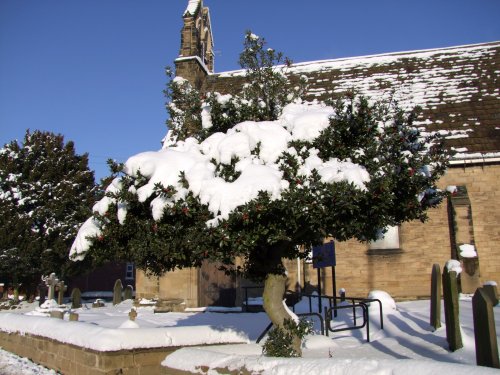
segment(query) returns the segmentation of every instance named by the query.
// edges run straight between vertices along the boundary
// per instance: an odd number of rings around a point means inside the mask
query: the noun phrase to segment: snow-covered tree
[[[93,173],[88,168],[88,155],[76,156],[73,142],[64,143],[63,136],[41,131],[27,131],[22,144],[12,141],[0,149],[0,274],[3,281],[17,285],[22,284],[31,294],[40,280],[40,275],[54,272],[63,277],[69,268],[76,266],[67,260],[68,251],[80,226],[90,213],[89,206],[94,198],[95,190]]]
[[[287,275],[282,259],[306,258],[310,246],[321,244],[328,236],[342,242],[353,238],[363,242],[377,239],[382,229],[416,219],[425,220],[427,209],[438,205],[443,195],[435,184],[446,168],[448,157],[439,140],[422,134],[412,125],[417,112],[404,113],[395,106],[374,102],[352,95],[330,103],[307,103],[295,98],[294,92],[284,84],[272,88],[265,86],[272,81],[265,79],[254,85],[260,74],[275,74],[286,80],[279,67],[259,66],[249,66],[247,77],[251,78],[240,96],[232,97],[211,92],[200,106],[202,130],[194,137],[178,140],[158,152],[145,152],[132,157],[125,163],[122,176],[115,179],[108,188],[106,196],[93,207],[94,214],[82,227],[70,253],[76,260],[88,255],[96,259],[120,258],[134,261],[138,267],[157,275],[179,267],[199,266],[206,260],[222,263],[227,269],[264,282],[264,308],[273,323],[291,333],[295,353],[300,354],[300,339],[287,321],[292,317],[283,302]],[[247,33],[247,46],[242,56],[252,61],[265,52],[259,37]],[[281,95],[288,90],[292,95]]]

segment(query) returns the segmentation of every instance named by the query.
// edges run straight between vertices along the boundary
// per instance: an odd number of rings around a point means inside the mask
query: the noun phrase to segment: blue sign
[[[334,242],[332,241],[319,246],[313,247],[313,268],[323,268],[336,265],[335,248]]]

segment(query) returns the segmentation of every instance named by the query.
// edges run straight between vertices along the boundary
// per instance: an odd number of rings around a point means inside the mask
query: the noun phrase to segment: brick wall
[[[177,347],[150,349],[125,350],[114,352],[100,352],[62,343],[55,340],[33,335],[0,332],[0,346],[5,350],[30,359],[34,362],[55,370],[63,374],[78,375],[111,375],[120,374],[127,375],[158,375],[164,373],[162,369],[161,364],[165,357],[179,348]]]
[[[397,299],[428,297],[430,293],[430,276],[432,264],[437,263],[442,267],[452,256],[453,247],[450,232],[448,209],[448,202],[444,201],[441,206],[429,212],[429,220],[424,224],[420,222],[412,222],[403,224],[400,229],[400,252],[379,253],[368,250],[367,244],[351,241],[336,244],[336,257],[337,261],[336,274],[337,289],[345,288],[348,296],[366,296],[369,291],[376,289],[386,291]],[[490,280],[500,282],[500,231],[498,223],[500,223],[500,193],[495,189],[500,180],[500,165],[451,167],[438,185],[443,189],[450,185],[463,185],[467,187],[471,205],[475,245],[479,256],[480,278],[482,282]],[[301,275],[301,287],[309,291],[313,291],[317,284],[317,271],[312,268],[312,264],[302,264]],[[297,261],[289,261],[287,265],[290,279],[288,289],[295,289],[298,271]],[[332,295],[331,268],[322,270],[322,282],[324,294]]]
[[[442,269],[447,260],[453,258],[454,244],[451,237],[448,207],[449,202],[445,200],[439,207],[429,211],[429,219],[425,224],[418,221],[404,223],[400,228],[400,251],[384,252],[369,250],[367,244],[351,241],[336,244],[336,277],[337,289],[344,288],[348,291],[346,295],[364,297],[370,290],[384,290],[397,299],[427,298],[430,294],[430,275],[433,263],[439,263]],[[471,206],[475,245],[479,256],[480,282],[492,280],[500,283],[500,209],[500,193],[496,188],[500,180],[500,165],[469,165],[465,167],[451,167],[439,183],[439,187],[444,189],[449,185],[462,185],[467,187]],[[195,297],[198,278],[194,269],[173,273],[169,273],[160,279],[160,288],[156,296],[163,298],[185,298],[188,306],[195,306],[197,302]],[[316,289],[317,281],[317,271],[309,264],[300,263],[300,272],[296,260],[286,261],[289,277],[288,290],[297,290],[298,273],[300,273],[300,288],[310,292]],[[331,268],[322,271],[322,282],[324,294],[332,295],[332,285]],[[138,271],[137,288],[137,296],[153,296],[145,291],[153,281],[146,281]]]

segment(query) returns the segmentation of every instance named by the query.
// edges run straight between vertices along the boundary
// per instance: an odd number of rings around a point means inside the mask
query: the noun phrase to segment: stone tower
[[[189,0],[187,7],[183,15],[184,24],[181,33],[181,44],[179,56],[175,61],[176,75],[187,79],[192,85],[198,89],[203,89],[203,84],[207,75],[213,72],[214,67],[213,40],[209,11],[208,7],[203,7],[203,0]]]

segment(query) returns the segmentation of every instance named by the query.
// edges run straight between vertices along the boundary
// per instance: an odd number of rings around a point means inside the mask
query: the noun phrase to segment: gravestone
[[[69,321],[78,321],[79,317],[79,314],[74,312],[70,312],[69,315]]]
[[[133,298],[133,287],[130,285],[129,285],[125,288],[124,293],[124,300],[134,299]]]
[[[129,319],[132,321],[136,321],[135,320],[138,314],[137,313],[136,309],[132,308],[128,315],[129,315]]]
[[[498,304],[499,300],[498,292],[497,290],[497,286],[492,284],[485,284],[482,288],[484,292],[488,295],[491,300],[493,306],[495,306]]]
[[[447,342],[451,351],[455,351],[463,347],[459,319],[459,303],[458,296],[457,273],[454,271],[449,271],[446,265],[443,270],[442,279],[445,315]]]
[[[342,287],[339,291],[340,299],[341,302],[344,302],[346,298],[346,290],[343,288]]]
[[[67,289],[67,287],[64,282],[65,281],[59,281],[56,285],[58,292],[58,304],[61,305],[63,304],[64,294],[64,293]]]
[[[441,273],[439,264],[434,264],[432,268],[431,279],[431,296],[430,305],[430,324],[435,330],[441,327],[441,288],[442,290],[441,281]]]
[[[104,307],[105,305],[104,301],[101,299],[97,299],[93,302],[92,306],[93,308],[97,308]]]
[[[52,318],[63,319],[64,317],[64,313],[63,311],[55,310],[51,310],[50,313],[50,317]]]
[[[45,282],[48,288],[48,295],[47,299],[52,300],[50,299],[55,299],[55,287],[59,280],[57,278],[55,274],[56,273],[51,273],[50,276],[46,277],[43,278],[44,282]]]
[[[500,365],[498,353],[498,348],[492,300],[490,296],[483,287],[477,289],[472,300],[473,310],[474,330],[476,349],[476,359],[477,365],[496,368],[500,368]]]
[[[71,306],[73,309],[78,308],[79,308],[82,306],[81,301],[81,293],[79,289],[80,288],[74,288],[72,291],[71,296],[71,300],[72,304]]]
[[[39,306],[41,306],[45,301],[47,296],[48,288],[44,281],[43,282],[43,278],[41,282],[38,286],[39,294]]]
[[[113,294],[113,305],[116,305],[122,302],[122,295],[123,287],[122,283],[120,279],[117,279],[114,285]]]

